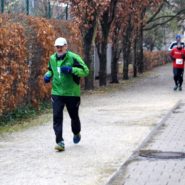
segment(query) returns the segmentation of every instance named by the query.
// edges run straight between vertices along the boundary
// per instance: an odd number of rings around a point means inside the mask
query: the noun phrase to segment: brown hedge
[[[169,52],[167,51],[155,51],[151,52],[149,51],[145,51],[144,54],[144,69],[145,71],[150,70],[155,67],[166,64],[167,63],[171,62],[169,55]]]
[[[69,43],[69,47],[75,52],[82,54],[82,45],[80,35],[78,30],[76,26],[71,22],[62,21],[56,20],[49,20],[42,18],[23,15],[11,15],[1,14],[0,17],[0,92],[1,96],[0,101],[0,115],[5,114],[17,108],[22,107],[28,104],[31,104],[38,108],[39,103],[49,98],[50,94],[50,85],[45,85],[43,82],[43,77],[44,73],[47,69],[47,64],[50,56],[54,51],[53,43],[56,38],[60,36],[66,37]]]

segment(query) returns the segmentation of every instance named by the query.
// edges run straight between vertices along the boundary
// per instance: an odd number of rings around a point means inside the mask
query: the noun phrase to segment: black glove
[[[51,79],[52,78],[46,75],[44,77],[44,81],[45,83],[49,83]]]
[[[183,54],[181,55],[182,59],[185,59],[185,54]]]
[[[52,77],[52,72],[51,71],[47,71],[44,76],[44,81],[45,83],[49,83]]]

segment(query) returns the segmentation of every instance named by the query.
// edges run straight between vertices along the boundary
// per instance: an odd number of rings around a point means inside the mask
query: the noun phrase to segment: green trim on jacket
[[[70,51],[67,51],[66,55],[63,60],[57,60],[56,55],[56,53],[55,52],[52,56],[51,54],[50,60],[48,64],[48,68],[52,73],[52,88],[51,93],[52,95],[67,96],[80,96],[80,84],[74,79],[78,79],[80,77],[85,77],[89,74],[89,70],[87,66],[81,58],[80,56]],[[72,74],[67,74],[61,73],[61,67],[64,66],[71,66],[72,68]]]

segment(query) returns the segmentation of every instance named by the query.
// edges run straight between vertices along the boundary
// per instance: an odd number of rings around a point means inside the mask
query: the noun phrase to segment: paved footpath
[[[184,103],[178,101],[185,99],[185,82],[182,91],[173,91],[174,84],[172,74],[172,66],[169,64],[154,69],[136,78],[126,81],[122,81],[118,84],[109,84],[107,87],[88,92],[82,95],[82,99],[80,109],[80,116],[82,124],[82,141],[77,145],[73,145],[69,116],[65,108],[64,113],[64,136],[66,149],[65,152],[57,152],[54,150],[55,140],[52,124],[52,113],[50,112],[33,119],[24,124],[20,124],[20,130],[0,134],[0,185],[106,185],[109,181],[109,185],[131,184],[136,185],[144,184],[167,185],[171,184],[176,185],[180,184],[185,185],[183,176],[184,168],[183,149],[185,150],[183,143],[184,129],[183,121]],[[164,116],[177,104],[177,105],[169,115],[164,120]],[[146,140],[144,139],[152,132],[152,133]],[[157,126],[154,132],[152,131]],[[159,123],[163,119],[163,122]]]
[[[141,145],[133,154],[120,168],[112,177],[106,185],[185,185],[185,101],[179,101],[174,107],[154,129],[144,141]]]

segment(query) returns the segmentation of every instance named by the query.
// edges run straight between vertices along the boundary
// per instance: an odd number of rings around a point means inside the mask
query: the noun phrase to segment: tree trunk
[[[102,51],[98,51],[100,62],[99,82],[99,85],[102,86],[106,85],[107,83],[107,50],[108,38],[112,22],[114,19],[116,11],[116,6],[118,2],[118,0],[111,0],[109,6],[107,10],[103,12],[101,23],[102,35],[101,50]]]
[[[90,28],[92,29],[89,29],[83,40],[84,52],[85,57],[85,61],[89,69],[89,74],[85,79],[85,90],[89,90],[94,89],[94,60],[93,56],[94,58],[93,52],[94,54],[94,47],[92,47],[92,42],[94,30],[94,28]]]
[[[128,59],[124,60],[123,73],[123,78],[124,80],[128,80],[129,79],[128,72],[129,72],[128,68],[129,64],[128,65],[128,60],[126,60]]]
[[[138,71],[139,73],[143,73],[144,69],[143,54],[143,28],[141,27],[140,29],[138,43],[138,57],[137,55],[138,61]]]
[[[89,73],[88,77],[85,78],[85,90],[90,90],[94,89],[94,64],[93,57],[92,53],[94,48],[86,47],[85,58],[86,63],[89,69]]]
[[[123,46],[123,65],[124,63],[123,70],[123,78],[124,80],[128,80],[129,78],[128,71],[129,73],[129,65],[130,59],[131,43],[131,38],[133,27],[132,29],[131,20],[131,14],[128,19],[128,23],[125,36],[124,35]]]
[[[134,50],[133,55],[133,77],[137,77],[137,40],[134,41],[133,52]]]
[[[112,51],[112,55],[111,70],[111,82],[109,83],[119,83],[118,78],[117,74],[118,76],[118,63],[119,57],[117,57],[117,51],[113,46]]]
[[[106,71],[107,73],[106,67],[107,69],[107,61],[106,57],[107,58],[106,54],[107,50],[107,42],[105,41],[103,42],[102,42],[99,48],[100,48],[100,50],[98,49],[99,51],[98,52],[100,63],[99,78],[99,85],[102,86],[106,86],[107,82],[107,75]]]
[[[138,54],[137,59],[138,57],[138,71],[139,73],[143,73],[144,69],[143,53],[143,21],[142,21],[141,21],[139,30],[138,41]],[[144,10],[141,12],[141,20],[143,20],[143,19],[145,15],[146,9],[142,9]]]

